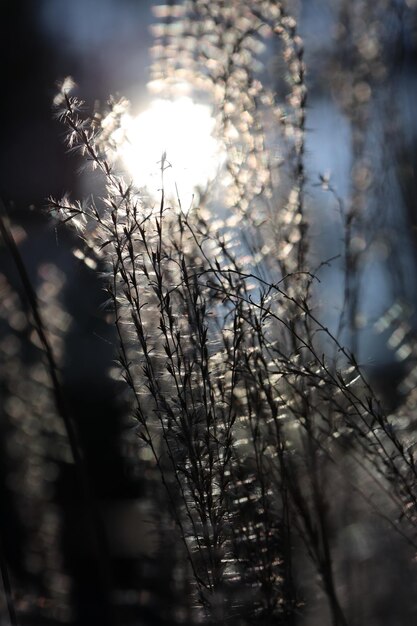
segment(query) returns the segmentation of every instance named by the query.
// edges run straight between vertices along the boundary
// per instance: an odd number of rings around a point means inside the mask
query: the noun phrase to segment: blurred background
[[[149,539],[142,515],[135,516],[138,498],[143,497],[144,483],[125,446],[125,401],[117,383],[109,381],[108,372],[113,365],[114,328],[106,321],[105,294],[93,271],[71,253],[77,240],[64,229],[55,230],[44,213],[48,196],[60,197],[67,192],[79,199],[87,192],[78,157],[65,151],[62,127],[53,115],[52,104],[58,81],[71,74],[81,96],[92,108],[112,96],[127,96],[135,113],[146,107],[154,16],[151,0],[0,0],[1,97],[0,194],[11,220],[13,233],[31,280],[57,326],[49,331],[59,359],[68,407],[79,428],[95,492],[111,532],[115,583],[100,575],[90,549],[62,431],[51,425],[50,390],[43,371],[36,364],[38,347],[24,317],[28,307],[9,253],[0,243],[1,370],[0,391],[0,529],[2,549],[18,596],[17,606],[22,624],[112,624],[108,588],[118,588],[119,623],[169,623],[169,612],[146,601],[155,579],[149,555]],[[304,42],[309,92],[307,126],[307,195],[318,264],[339,254],[343,230],[339,214],[341,203],[352,213],[352,291],[358,295],[348,312],[351,332],[344,335],[390,408],[400,403],[404,383],[413,386],[410,346],[416,331],[417,276],[417,128],[415,105],[417,98],[417,3],[413,0],[308,0],[289,3],[289,11],[295,11]],[[325,322],[335,329],[343,296],[343,268],[337,260],[321,271],[321,294]],[[269,80],[280,89],[280,67],[271,51],[268,67]],[[4,600],[0,624],[9,623]],[[36,438],[42,442],[39,451],[32,448]]]
[[[93,107],[97,101],[104,105],[111,94],[131,97],[137,106],[143,106],[149,63],[151,2],[100,0],[95,1],[3,0],[0,4],[1,81],[3,86],[0,193],[13,225],[13,232],[31,281],[42,300],[45,317],[58,321],[52,343],[61,368],[65,399],[71,416],[76,422],[85,452],[95,500],[99,502],[105,524],[111,527],[113,568],[111,585],[101,570],[91,546],[90,522],[83,516],[78,484],[63,436],[53,425],[55,410],[39,358],[39,346],[17,311],[27,312],[27,304],[11,258],[1,245],[1,307],[2,311],[1,380],[1,414],[0,523],[2,548],[9,566],[19,623],[42,624],[114,624],[109,605],[118,604],[120,623],[138,623],[138,592],[147,593],[140,581],[148,562],[142,553],[139,565],[137,542],[146,543],[146,528],[135,522],[135,504],[142,491],[140,478],[129,467],[127,450],[121,457],[123,401],[115,383],[107,375],[114,362],[113,329],[106,321],[103,304],[107,296],[91,270],[71,253],[77,239],[63,228],[56,233],[45,213],[48,196],[62,197],[68,191],[81,198],[86,192],[79,158],[66,152],[62,125],[54,118],[52,104],[58,81],[73,75],[85,100]],[[9,624],[3,593],[1,623]],[[120,598],[111,598],[110,587],[119,589]],[[147,588],[153,575],[146,572]],[[140,617],[145,619],[146,610],[140,609]],[[155,623],[151,612],[146,622]]]

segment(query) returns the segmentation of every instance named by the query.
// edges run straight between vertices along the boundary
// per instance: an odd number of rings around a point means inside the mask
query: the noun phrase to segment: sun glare
[[[174,200],[178,197],[184,210],[188,210],[193,202],[193,195],[197,187],[203,187],[216,176],[221,163],[219,144],[213,135],[215,122],[208,106],[194,103],[190,98],[184,97],[173,101],[158,99],[153,101],[149,108],[136,117],[126,115],[123,122],[125,140],[119,152],[125,165],[135,184],[140,187],[146,187],[151,195],[158,196],[162,187],[161,166],[164,165],[163,184],[166,196]]]

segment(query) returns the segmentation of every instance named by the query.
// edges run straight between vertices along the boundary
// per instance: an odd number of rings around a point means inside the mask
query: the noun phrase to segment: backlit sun
[[[163,184],[165,195],[174,200],[178,197],[184,210],[188,210],[192,204],[196,187],[203,187],[216,176],[221,164],[219,144],[213,135],[215,123],[208,106],[194,103],[190,98],[184,97],[173,101],[158,99],[153,101],[147,110],[135,117],[124,115],[123,124],[125,140],[120,148],[119,153],[134,183],[139,187],[146,187],[149,193],[157,198],[162,187],[161,165],[164,165]]]

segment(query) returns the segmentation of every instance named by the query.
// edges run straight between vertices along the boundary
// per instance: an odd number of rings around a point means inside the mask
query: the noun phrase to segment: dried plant
[[[112,100],[107,110],[90,114],[69,80],[64,81],[55,100],[58,117],[66,127],[68,148],[81,154],[102,185],[100,192],[83,201],[50,199],[50,209],[56,220],[73,226],[80,237],[83,256],[91,268],[100,270],[117,334],[118,374],[128,389],[135,430],[125,437],[131,460],[147,477],[146,503],[156,528],[149,558],[157,579],[161,574],[177,595],[158,616],[170,623],[297,624],[308,618],[309,606],[318,606],[317,575],[328,611],[328,621],[335,626],[348,625],[350,606],[344,583],[345,552],[340,543],[347,524],[341,519],[341,490],[352,495],[346,507],[368,508],[415,551],[417,491],[413,433],[405,414],[416,406],[410,393],[395,417],[385,409],[352,352],[342,344],[341,331],[347,316],[352,330],[358,306],[353,282],[358,260],[352,258],[351,229],[360,208],[356,185],[348,214],[331,182],[322,176],[321,183],[338,203],[345,222],[346,285],[339,329],[332,330],[322,322],[317,284],[328,259],[313,260],[306,196],[305,136],[307,92],[302,43],[295,20],[280,2],[192,0],[156,8],[155,44],[150,89],[168,99],[186,91],[211,106],[224,158],[219,180],[196,193],[196,204],[185,212],[179,199],[167,197],[163,186],[170,155],[160,155],[161,197],[153,198],[123,171],[116,135],[128,103]],[[269,86],[264,63],[273,51],[284,74],[279,91]],[[403,323],[393,326],[398,346],[409,333],[410,355],[415,353],[413,338]],[[163,590],[157,584],[147,601],[155,607]],[[221,207],[217,209],[210,193],[220,187]],[[397,320],[389,312],[379,323],[388,326]],[[359,168],[363,146],[357,145]]]

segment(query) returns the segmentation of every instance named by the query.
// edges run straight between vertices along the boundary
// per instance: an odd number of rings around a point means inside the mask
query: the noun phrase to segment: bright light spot
[[[135,184],[139,187],[146,187],[150,194],[158,198],[162,186],[161,165],[164,165],[163,184],[166,196],[175,201],[178,194],[183,210],[188,210],[192,204],[194,191],[198,187],[203,187],[216,176],[221,164],[219,144],[213,136],[215,122],[210,113],[210,107],[194,103],[190,98],[184,97],[174,101],[160,99],[153,101],[149,108],[135,118],[125,114],[123,121],[125,140],[119,152]]]

